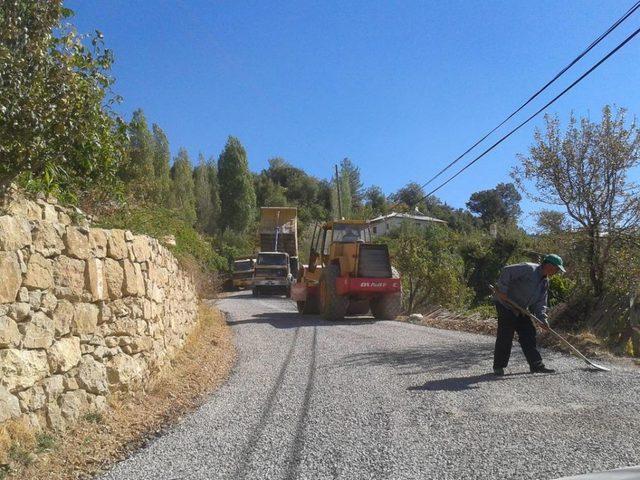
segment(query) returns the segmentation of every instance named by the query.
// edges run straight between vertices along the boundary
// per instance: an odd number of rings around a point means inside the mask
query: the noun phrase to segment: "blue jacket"
[[[523,308],[532,312],[536,317],[544,322],[547,322],[547,305],[549,281],[542,273],[542,266],[534,263],[523,263],[505,266],[502,270],[499,278],[497,282],[497,288],[499,291],[507,294],[508,298]],[[505,307],[509,307],[498,299]]]

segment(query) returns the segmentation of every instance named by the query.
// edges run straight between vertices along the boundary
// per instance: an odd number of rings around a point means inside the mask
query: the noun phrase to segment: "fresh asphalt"
[[[281,297],[254,297],[242,291],[216,303],[226,313],[237,342],[238,360],[229,380],[199,408],[166,433],[105,474],[102,479],[379,479],[549,479],[640,464],[640,371],[634,365],[603,362],[612,372],[593,372],[573,357],[543,350],[544,360],[560,372],[552,375],[531,375],[516,343],[507,377],[498,378],[491,375],[493,338],[363,317],[330,323],[317,316],[300,316],[291,302]]]

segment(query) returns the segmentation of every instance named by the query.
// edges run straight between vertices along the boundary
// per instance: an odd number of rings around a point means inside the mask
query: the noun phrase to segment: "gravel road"
[[[201,407],[168,432],[105,474],[104,479],[456,479],[547,479],[640,464],[640,372],[637,367],[607,364],[614,369],[609,374],[586,371],[582,362],[565,355],[543,350],[546,363],[560,370],[555,375],[531,375],[516,344],[508,375],[500,379],[490,375],[493,341],[491,337],[435,329],[397,322],[383,322],[364,317],[333,323],[297,314],[292,303],[283,298],[254,298],[242,291],[218,302],[235,333],[239,357],[230,379]]]

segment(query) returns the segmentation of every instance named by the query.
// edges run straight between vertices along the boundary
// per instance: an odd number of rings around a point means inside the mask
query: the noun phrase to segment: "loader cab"
[[[330,263],[338,261],[342,257],[348,259],[354,259],[357,257],[358,245],[371,242],[371,231],[368,222],[360,220],[344,220],[329,222],[321,226],[316,226],[313,233],[312,240],[309,264],[308,270],[313,273],[317,267],[325,267]],[[349,266],[351,271],[355,264]],[[347,263],[353,263],[348,260]]]

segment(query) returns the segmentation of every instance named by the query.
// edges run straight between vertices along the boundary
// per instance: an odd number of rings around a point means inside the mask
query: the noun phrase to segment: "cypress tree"
[[[155,201],[161,205],[165,206],[169,206],[169,200],[171,188],[171,181],[170,152],[169,143],[166,134],[157,124],[153,124],[152,128],[153,136],[153,160],[156,182],[155,197]]]
[[[256,204],[256,198],[245,150],[237,138],[230,136],[218,162],[218,175],[220,188],[221,210],[221,226],[222,230],[229,229],[238,232],[245,232],[254,219]]]
[[[191,225],[195,225],[197,219],[196,210],[196,204],[194,192],[194,184],[191,163],[186,149],[180,148],[179,152],[171,169],[172,184],[171,207],[179,212],[180,216]]]
[[[217,169],[215,160],[212,156],[206,164],[211,194],[211,202],[212,210],[207,232],[212,235],[218,231],[221,211],[220,192]]]
[[[127,127],[129,140],[128,151],[128,162],[123,172],[123,180],[128,184],[131,194],[135,197],[145,202],[153,199],[155,187],[154,157],[153,138],[148,128],[146,119],[142,110],[138,109],[133,114],[131,121]]]
[[[211,189],[208,169],[203,155],[200,153],[199,158],[198,166],[195,167],[193,176],[194,180],[194,189],[197,218],[197,225],[199,230],[205,232],[209,231],[209,226],[212,220],[213,208],[211,194]]]

